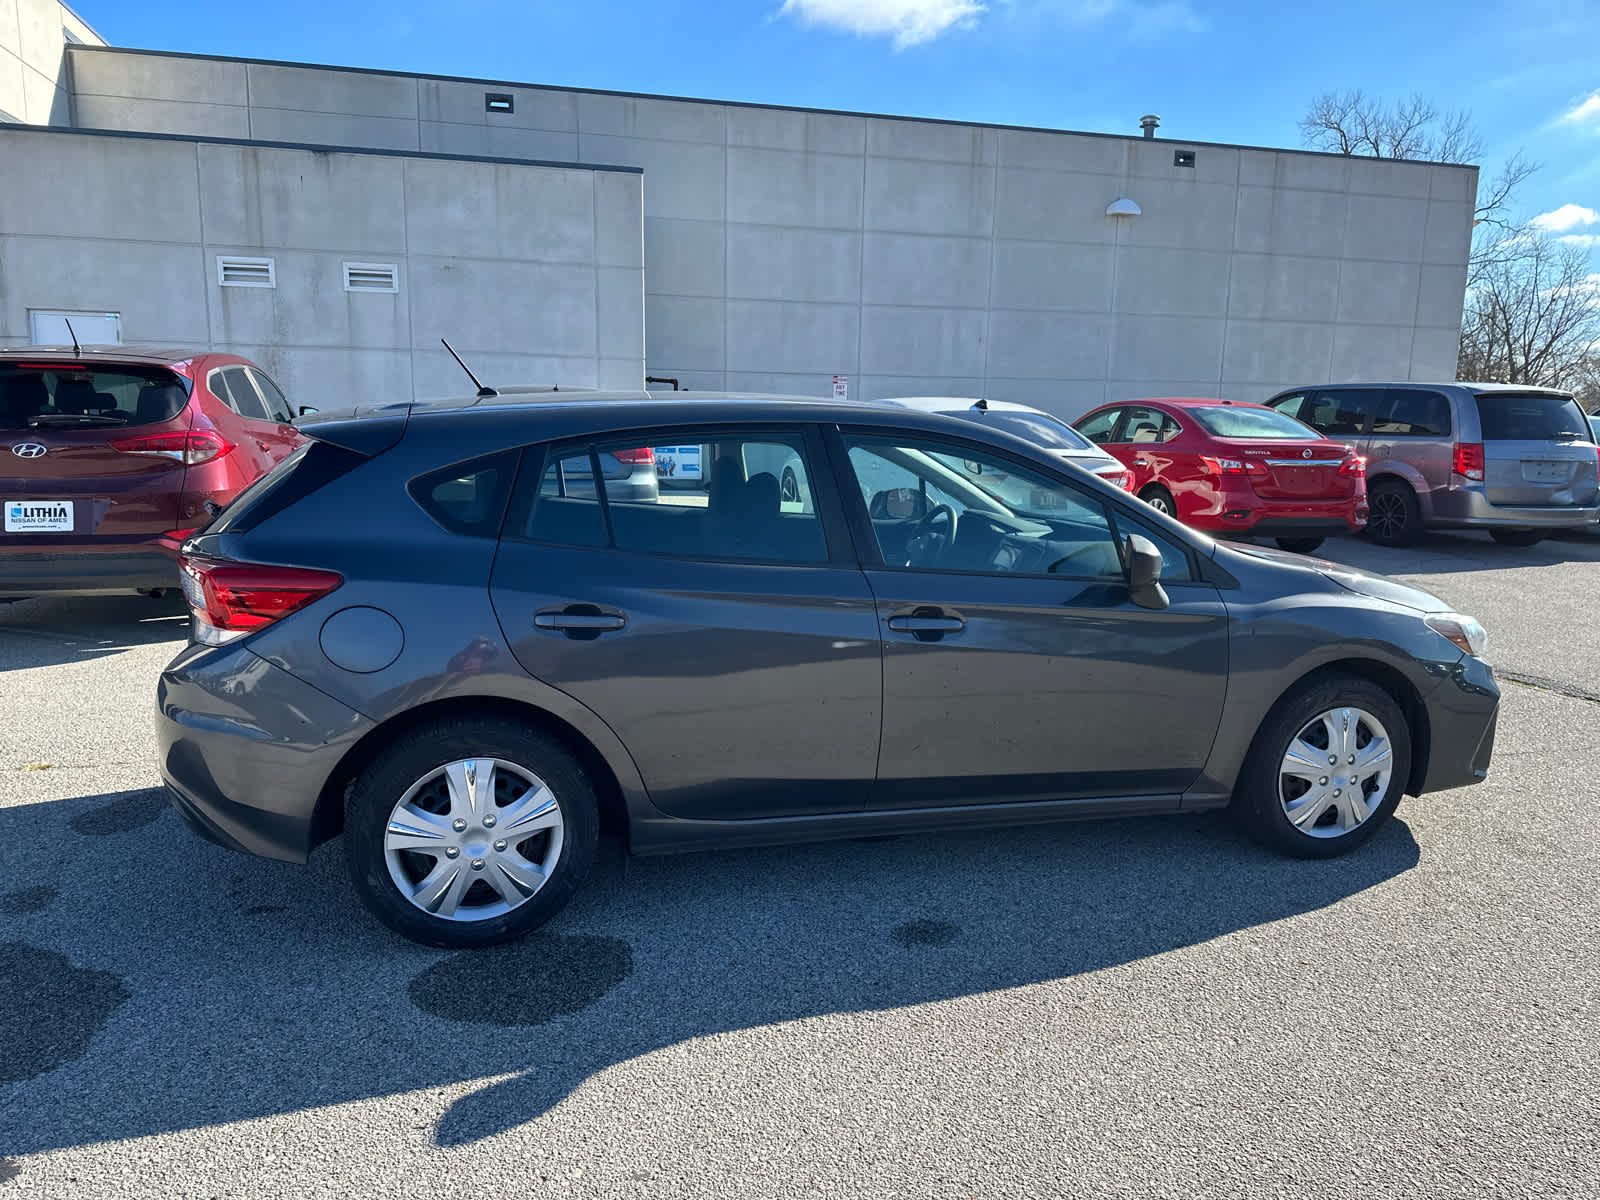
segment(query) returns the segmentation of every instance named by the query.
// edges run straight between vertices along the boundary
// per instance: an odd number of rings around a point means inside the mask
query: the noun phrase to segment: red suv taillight
[[[197,465],[221,457],[236,447],[217,434],[210,432],[170,432],[149,435],[112,439],[108,444],[111,449],[124,453],[160,456],[189,465]]]
[[[340,574],[318,569],[238,563],[181,555],[179,561],[185,596],[196,619],[197,639],[212,646],[259,630],[329,594],[345,582]]]
[[[1484,446],[1480,443],[1456,443],[1453,449],[1452,472],[1470,481],[1484,481]]]
[[[655,457],[653,448],[645,447],[641,448],[615,450],[609,451],[612,457],[623,463],[634,465],[654,463]]]

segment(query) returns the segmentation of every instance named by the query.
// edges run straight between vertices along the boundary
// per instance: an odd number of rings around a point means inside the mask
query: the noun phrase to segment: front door
[[[884,646],[883,739],[872,807],[890,809],[1029,800],[1176,795],[1195,782],[1211,750],[1225,693],[1228,656],[1226,613],[1215,588],[1201,580],[1189,550],[1142,519],[1133,506],[1113,505],[1041,468],[1031,468],[984,447],[915,435],[845,430],[840,448],[859,489],[849,498],[874,594]],[[1131,532],[1150,537],[1162,550],[1170,607],[1155,612],[1132,604],[1119,545]]]
[[[873,599],[850,547],[836,497],[808,493],[821,445],[799,428],[747,431],[691,428],[647,431],[632,438],[527,450],[491,579],[492,601],[509,644],[524,670],[584,703],[611,727],[629,751],[657,808],[684,818],[731,819],[855,811],[864,807],[876,767],[881,709],[881,653]],[[641,491],[596,469],[598,457],[621,451],[625,458],[662,444],[704,447],[709,489]],[[775,467],[790,470],[807,494],[784,501]]]

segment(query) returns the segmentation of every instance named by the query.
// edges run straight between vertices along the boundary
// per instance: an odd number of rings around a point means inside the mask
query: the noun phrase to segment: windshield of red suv
[[[32,362],[20,359],[0,362],[0,428],[34,428],[117,427],[147,425],[169,420],[183,410],[190,393],[179,375],[166,368],[81,362]]]
[[[1316,439],[1321,435],[1306,425],[1273,409],[1223,406],[1210,407],[1192,407],[1185,411],[1216,437],[1253,440],[1303,440]]]

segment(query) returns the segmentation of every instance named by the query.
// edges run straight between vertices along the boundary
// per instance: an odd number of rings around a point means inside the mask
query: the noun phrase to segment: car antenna
[[[987,412],[988,408],[988,404],[986,398],[979,398],[975,403],[973,407],[981,412]]]
[[[483,385],[453,348],[447,340],[441,337],[441,342],[467,375],[477,389],[476,395],[480,398],[496,397],[499,393],[494,389]]]
[[[81,357],[81,347],[76,336],[69,319],[63,318],[73,342],[75,357]]]

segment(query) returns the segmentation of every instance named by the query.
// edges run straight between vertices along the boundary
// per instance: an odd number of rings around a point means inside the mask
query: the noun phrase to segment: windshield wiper
[[[28,427],[33,428],[52,427],[58,425],[127,425],[127,418],[122,415],[77,413],[45,413],[31,417],[27,422]]]

